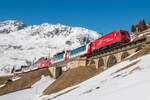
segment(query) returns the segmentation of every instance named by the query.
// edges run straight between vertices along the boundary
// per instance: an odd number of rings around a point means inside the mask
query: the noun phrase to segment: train
[[[103,50],[107,50],[105,49],[111,48],[115,46],[120,46],[118,45],[124,44],[130,42],[130,35],[128,31],[122,30],[118,30],[113,32],[112,32],[98,39],[87,44],[75,49],[61,52],[56,54],[52,57],[44,59],[44,60],[39,63],[35,64],[33,64],[30,66],[22,66],[18,69],[16,69],[14,70],[14,74],[19,74],[29,72],[43,68],[45,68],[51,66],[51,65],[66,61],[79,57],[82,57],[92,55],[98,52],[101,52]]]

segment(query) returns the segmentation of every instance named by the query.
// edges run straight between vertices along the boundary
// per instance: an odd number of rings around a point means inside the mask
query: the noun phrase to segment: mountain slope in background
[[[37,60],[41,57],[51,56],[58,52],[65,50],[70,50],[79,47],[87,42],[92,41],[100,37],[101,37],[101,35],[94,31],[79,27],[72,27],[59,24],[54,25],[46,23],[44,23],[40,25],[27,26],[27,25],[20,21],[13,20],[9,20],[0,23],[0,57],[1,55],[0,62],[0,67],[1,72],[10,72],[10,70],[14,65],[19,66],[27,63],[26,62],[26,61],[31,62]]]

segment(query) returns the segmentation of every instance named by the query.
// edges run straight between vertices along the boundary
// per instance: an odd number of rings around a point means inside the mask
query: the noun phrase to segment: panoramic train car
[[[22,68],[18,69],[15,69],[14,74],[19,74],[23,73],[23,72]]]
[[[88,44],[86,45],[85,45],[70,51],[69,55],[69,59],[70,59],[81,56],[81,57],[86,55],[90,53],[90,47],[89,46],[91,45]]]
[[[107,48],[109,46],[113,46],[118,44],[116,43],[120,44],[118,43],[123,43],[131,41],[130,40],[130,36],[128,32],[129,31],[117,30],[119,31],[115,31],[101,38],[96,40],[97,41],[91,42],[90,47],[91,45],[91,50],[92,52],[98,49],[103,48]]]
[[[53,56],[53,58],[51,62],[53,64],[60,62],[65,60],[66,52],[63,51],[63,52],[57,54]]]

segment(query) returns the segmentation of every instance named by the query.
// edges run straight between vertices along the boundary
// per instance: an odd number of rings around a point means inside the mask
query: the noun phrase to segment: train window
[[[76,49],[70,52],[70,56],[75,55],[86,50],[86,46],[82,46],[82,47]]]
[[[118,36],[118,32],[117,31],[116,36]]]
[[[47,63],[50,61],[46,60],[46,64]]]
[[[53,60],[53,61],[57,61],[58,60],[63,59],[64,55],[65,54],[61,54],[56,56],[55,56]]]
[[[128,32],[127,35],[130,35]]]
[[[126,33],[125,32],[121,32],[122,35],[126,35]]]
[[[29,67],[26,67],[25,70],[29,70]]]
[[[16,69],[15,73],[16,72],[19,72],[23,70],[20,68],[21,69]]]

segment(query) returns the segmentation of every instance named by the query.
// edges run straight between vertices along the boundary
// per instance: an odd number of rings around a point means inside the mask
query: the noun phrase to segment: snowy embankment
[[[150,57],[150,53],[149,55],[143,56],[133,60],[127,60],[112,67],[96,76],[80,84],[66,89],[54,94],[48,96],[44,96],[39,99],[41,100],[53,99],[56,100],[150,100],[150,94],[149,96],[150,90],[150,77],[149,79],[150,73],[150,65],[149,61]]]
[[[42,80],[40,80],[31,87],[33,88],[23,89],[25,90],[20,90],[15,92],[9,93],[5,95],[0,96],[0,100],[11,100],[9,99],[14,100],[36,100],[40,97],[38,96],[41,96],[43,91],[55,80],[49,77],[51,76],[42,76],[41,79]]]

